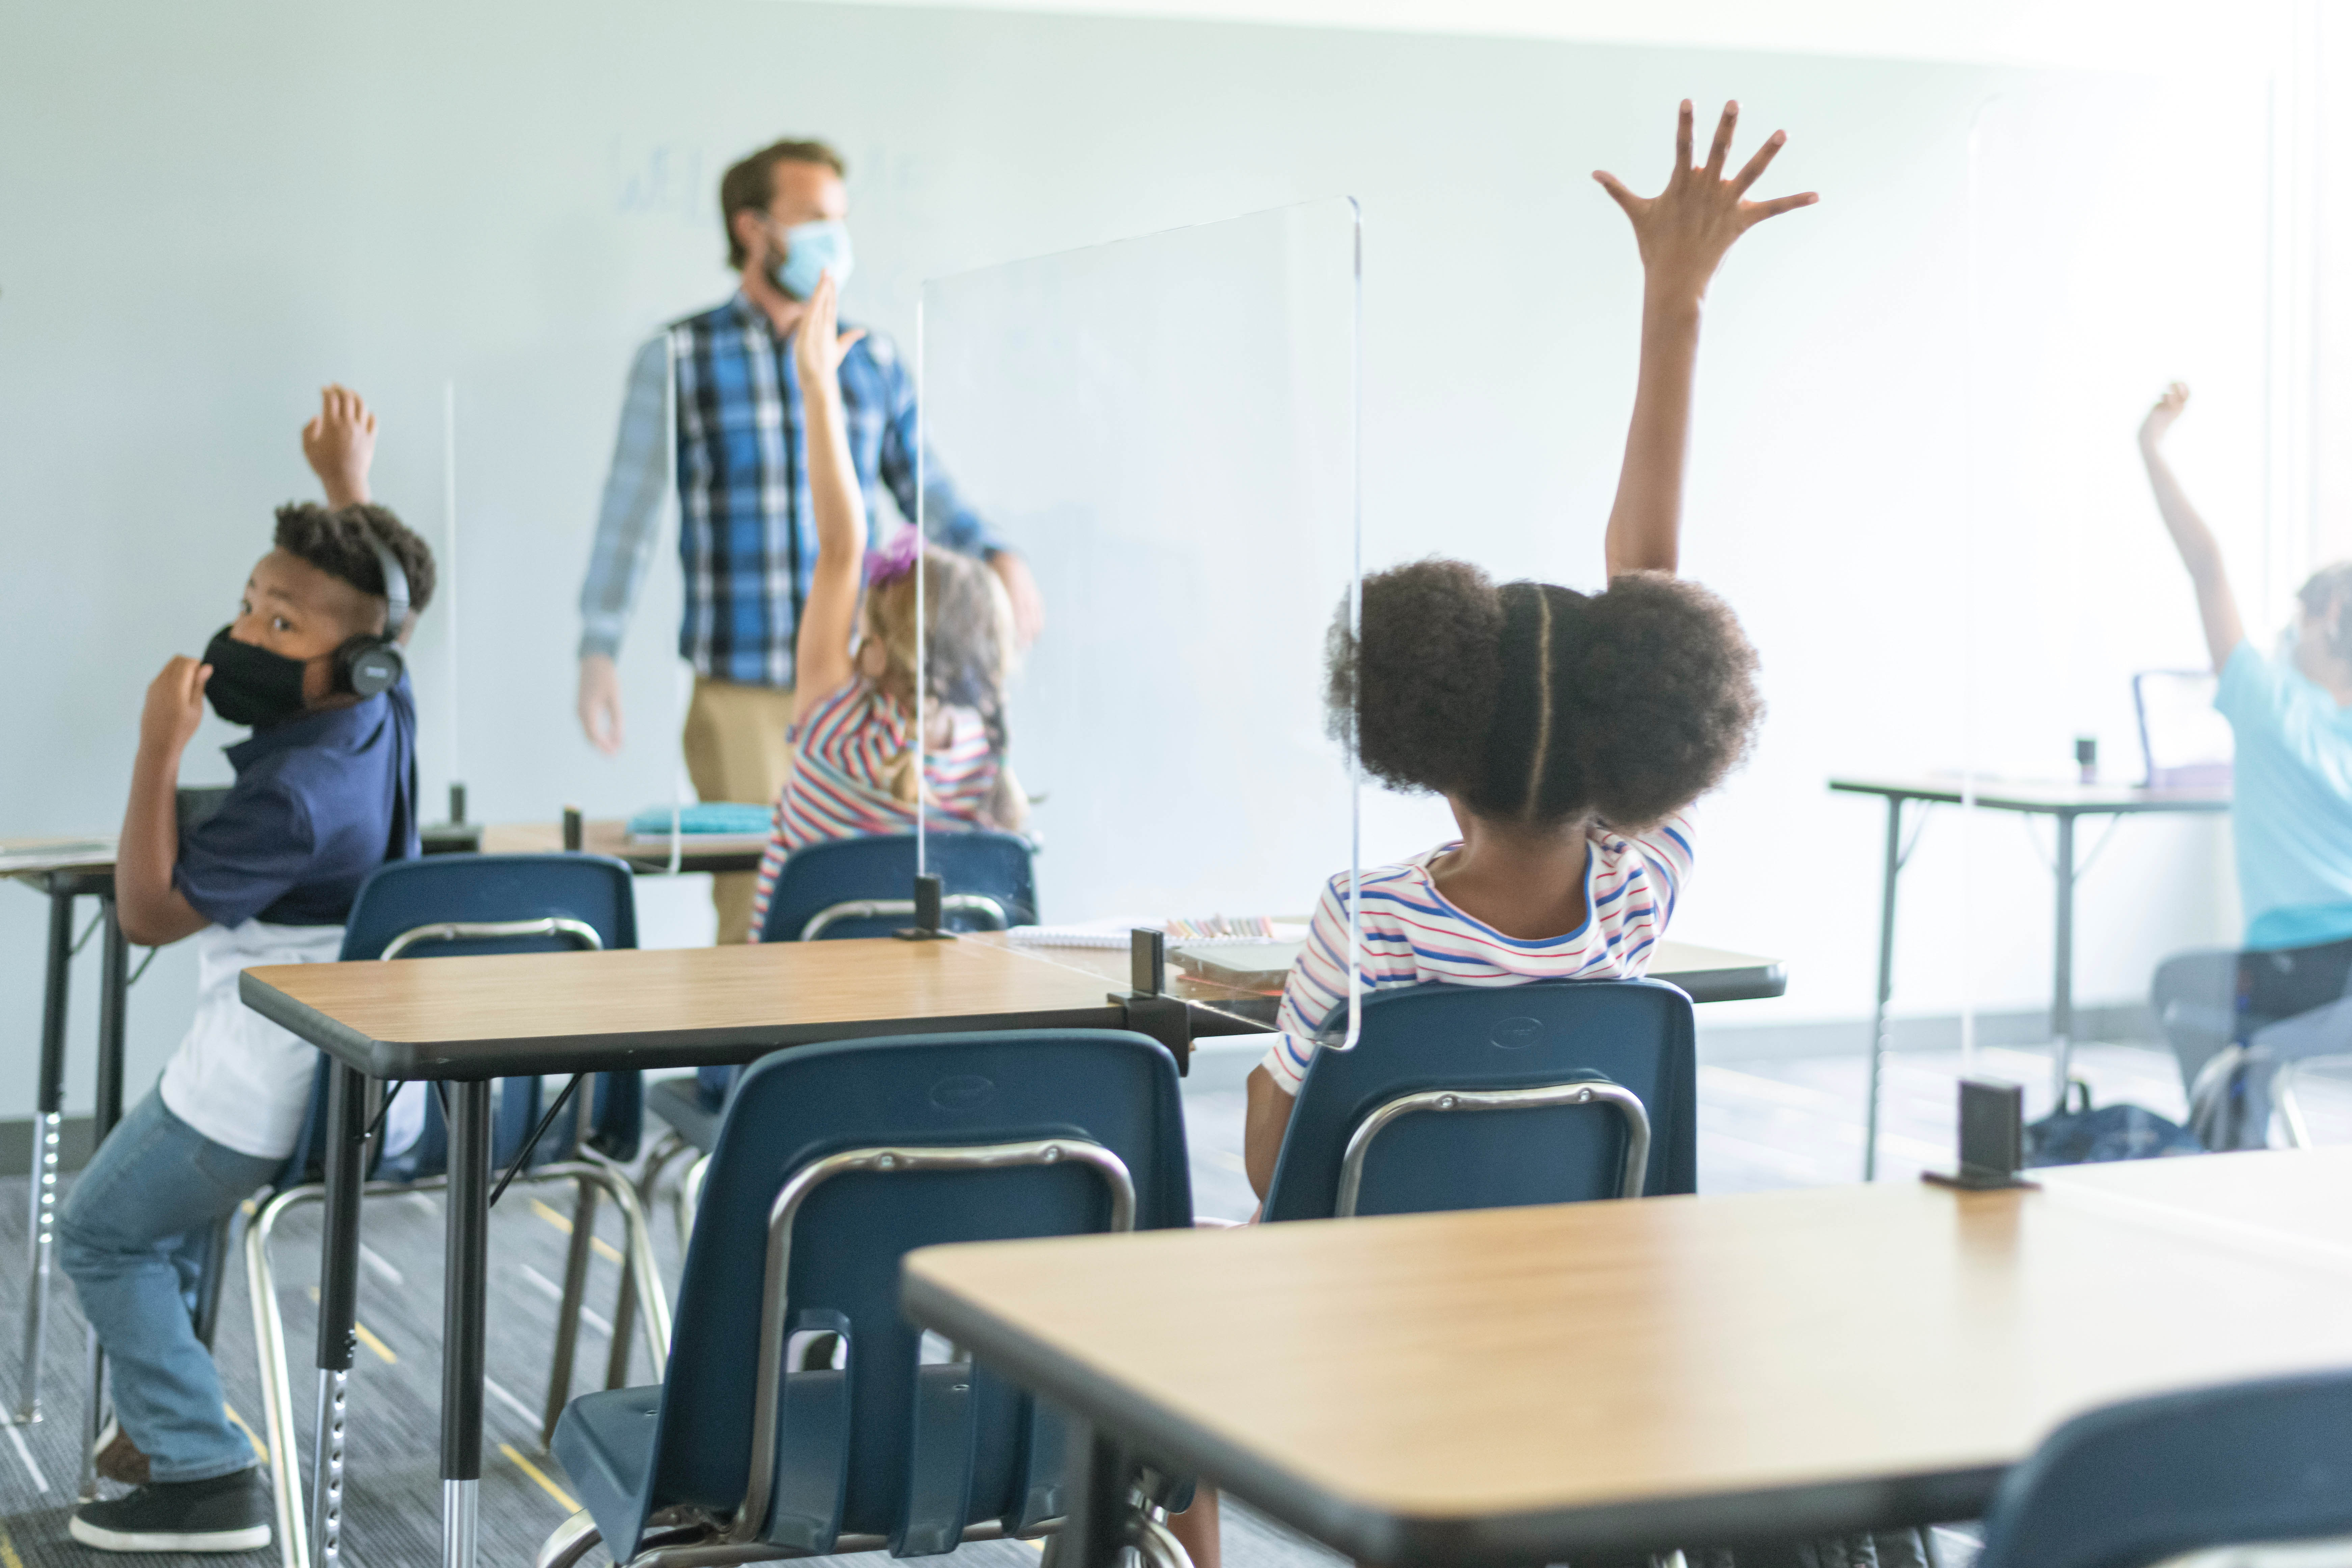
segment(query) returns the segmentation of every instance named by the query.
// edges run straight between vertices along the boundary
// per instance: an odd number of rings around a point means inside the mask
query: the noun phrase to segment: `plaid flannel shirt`
[[[791,341],[739,291],[726,304],[675,323],[646,342],[635,357],[582,601],[581,654],[616,654],[657,538],[667,472],[665,408],[672,359],[677,372],[677,468],[681,520],[678,545],[686,585],[678,651],[702,677],[787,689],[793,684],[794,637],[817,555],[802,395],[792,362]],[[849,350],[839,370],[851,457],[866,503],[869,544],[881,538],[883,489],[909,521],[916,515],[919,425],[913,380],[888,338],[871,332]],[[983,557],[1003,548],[930,460],[923,464],[927,533],[943,547]]]

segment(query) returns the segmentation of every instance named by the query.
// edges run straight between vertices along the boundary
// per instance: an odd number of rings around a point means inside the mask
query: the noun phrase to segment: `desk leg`
[[[1883,873],[1877,982],[1868,1051],[1865,1131],[1863,1180],[1874,1181],[1881,1110],[1883,1058],[1887,1047],[1887,1010],[1891,997],[1897,881],[1903,860],[1901,836],[1904,798],[1889,794]]]
[[[474,1568],[483,1423],[488,1207],[490,1153],[490,1082],[483,1080],[451,1083],[443,1348],[441,1467],[443,1480],[443,1568]]]
[[[119,923],[116,898],[111,890],[100,895],[102,937],[96,1098],[92,1144],[102,1143],[121,1119],[124,1096],[124,1065],[128,976],[128,942]]]
[[[1117,1568],[1125,1549],[1133,1542],[1132,1500],[1137,1473],[1133,1457],[1128,1448],[1089,1425],[1084,1427],[1082,1440],[1075,1445],[1079,1468],[1070,1492],[1074,1505],[1064,1525],[1065,1551],[1056,1554],[1059,1561],[1070,1563],[1069,1551],[1076,1551],[1074,1568]]]
[[[122,1116],[125,1016],[128,980],[127,943],[118,921],[115,896],[110,889],[99,895],[102,939],[96,1095],[93,1120],[93,1149],[107,1139]],[[96,1446],[104,1426],[106,1359],[104,1350],[94,1331],[87,1336],[87,1397],[85,1411],[83,1458],[79,1493],[81,1501],[94,1500],[98,1495],[94,1465]]]
[[[331,1065],[323,1157],[325,1190],[322,1224],[320,1288],[316,1361],[320,1374],[313,1443],[314,1471],[310,1524],[311,1565],[315,1568],[336,1568],[340,1552],[340,1514],[344,1478],[348,1380],[355,1349],[355,1300],[366,1123],[366,1079],[358,1071],[339,1062]],[[299,1477],[299,1467],[288,1464],[289,1478]]]
[[[42,1026],[29,1172],[27,1296],[23,1337],[23,1355],[15,1420],[26,1424],[38,1419],[38,1393],[47,1302],[53,1269],[57,1196],[65,1061],[65,1040],[74,898],[53,878],[49,887],[50,914]]]
[[[2056,814],[2055,874],[2054,977],[2051,1021],[2053,1047],[2053,1110],[2063,1110],[2071,1068],[2074,1020],[2072,973],[2074,929],[2074,900],[2076,879],[2074,855],[2075,816],[2069,811]]]

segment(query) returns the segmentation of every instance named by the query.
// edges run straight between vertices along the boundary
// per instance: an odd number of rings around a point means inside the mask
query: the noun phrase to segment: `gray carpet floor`
[[[362,1342],[352,1381],[345,1560],[354,1568],[429,1568],[438,1556],[437,1426],[442,1211],[437,1194],[408,1194],[367,1203],[359,1304]],[[488,1568],[527,1568],[541,1540],[573,1510],[565,1475],[537,1442],[571,1211],[569,1187],[516,1185],[493,1215],[480,1562]],[[1701,1191],[1719,1193],[1852,1181],[1859,1175],[1863,1068],[1857,1058],[1707,1063],[1699,1079]],[[28,1427],[0,1427],[0,1568],[88,1568],[97,1556],[70,1542],[65,1528],[79,1471],[84,1331],[69,1283],[55,1288],[43,1373],[46,1419]],[[1916,1053],[1891,1058],[1882,1176],[1905,1181],[1951,1149],[1956,1054]],[[1254,1205],[1241,1165],[1242,1095],[1233,1072],[1202,1075],[1185,1099],[1198,1213],[1242,1219]],[[280,1226],[276,1251],[307,1471],[318,1226],[316,1207],[298,1210]],[[2100,1103],[2125,1099],[2178,1116],[2181,1091],[2168,1057],[2131,1046],[2089,1046],[2076,1057]],[[26,1179],[0,1177],[0,1383],[13,1405],[25,1291]],[[225,1296],[215,1349],[232,1413],[257,1436],[264,1431],[243,1269],[236,1268]],[[1305,1568],[1339,1559],[1230,1501],[1224,1512],[1224,1558],[1231,1568]],[[618,1276],[618,1219],[604,1206],[574,1391],[600,1386]],[[2321,1142],[2352,1142],[2352,1087],[2331,1081],[2306,1089],[2305,1106]],[[1982,1051],[1975,1070],[2037,1084],[2047,1068],[2034,1052]],[[1030,1568],[1038,1553],[1025,1543],[990,1542],[962,1548],[957,1562]],[[666,1207],[654,1220],[656,1252],[674,1269],[677,1244]],[[260,1567],[276,1562],[275,1551],[218,1561]],[[1948,1542],[1947,1568],[1960,1568],[1965,1544]]]

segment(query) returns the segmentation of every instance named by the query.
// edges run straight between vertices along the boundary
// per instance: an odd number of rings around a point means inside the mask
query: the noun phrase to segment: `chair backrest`
[[[397,959],[576,950],[590,943],[572,933],[553,930],[491,936],[428,932],[427,927],[557,921],[585,926],[604,950],[635,946],[633,875],[625,863],[608,857],[569,853],[441,856],[385,863],[363,882],[346,921],[341,961],[374,961],[398,943]],[[582,1091],[591,1096],[590,1141],[614,1159],[633,1159],[642,1134],[644,1106],[640,1074],[604,1073]],[[500,1079],[493,1131],[493,1161],[510,1163],[546,1108],[539,1079]],[[424,1130],[414,1145],[376,1173],[386,1179],[413,1180],[446,1170],[446,1133],[437,1101],[423,1086],[404,1092],[428,1096]],[[325,1124],[326,1073],[323,1057],[306,1119],[280,1184],[310,1179],[320,1166],[320,1142]],[[575,1147],[575,1121],[562,1117],[530,1154],[531,1165],[567,1156]]]
[[[794,850],[784,860],[772,889],[761,936],[761,942],[799,941],[812,921],[837,906],[872,901],[895,902],[911,900],[916,867],[916,836],[905,833],[828,840]],[[1030,924],[1037,920],[1033,862],[1034,846],[1019,835],[992,831],[929,833],[924,848],[925,870],[940,877],[949,903],[941,925],[953,930],[993,929],[1000,923],[979,910],[953,907],[958,896],[992,902],[1004,911],[1003,924]],[[835,915],[817,934],[829,939],[881,937],[910,923],[907,912]]]
[[[418,928],[446,922],[500,922],[566,917],[593,928],[604,948],[632,948],[636,942],[632,874],[625,864],[610,857],[565,853],[443,856],[389,862],[378,868],[362,885],[347,919],[341,957],[343,961],[375,960],[396,937]],[[408,950],[420,956],[562,951],[573,944],[541,935],[431,943]]]
[[[2166,1394],[2107,1406],[2068,1421],[2005,1478],[1989,1514],[1979,1568],[2137,1568],[2192,1551],[2225,1545],[2326,1538],[2352,1533],[2352,1372],[2329,1371]]]
[[[815,1553],[832,1551],[836,1535],[887,1536],[899,1553],[950,1550],[967,1524],[999,1518],[1016,1530],[1062,1513],[1062,1425],[1015,1389],[964,1362],[918,1363],[923,1340],[898,1311],[899,1258],[911,1248],[938,1243],[1087,1233],[1112,1227],[1111,1186],[1090,1151],[1106,1150],[1129,1173],[1135,1228],[1187,1227],[1192,1211],[1174,1059],[1149,1037],[1119,1031],[1045,1030],[925,1036],[800,1047],[767,1057],[748,1069],[728,1105],[684,1261],[654,1461],[637,1518],[682,1503],[728,1518],[746,1502],[763,1354],[781,1336],[837,1332],[847,1345],[840,1369],[787,1370],[768,1384],[782,1416],[782,1447],[772,1467],[759,1538]],[[1053,1162],[959,1170],[865,1165],[827,1174],[852,1150],[971,1149],[1059,1140]],[[785,1225],[785,1287],[762,1333],[772,1218],[781,1192],[806,1188]],[[608,1541],[616,1560],[626,1560],[636,1542]]]
[[[1547,981],[1508,987],[1432,984],[1375,993],[1364,998],[1359,1042],[1352,1049],[1317,1051],[1299,1091],[1264,1208],[1267,1221],[1331,1217],[1340,1211],[1341,1175],[1350,1141],[1381,1108],[1402,1097],[1444,1090],[1483,1092],[1591,1082],[1597,1091],[1591,1100],[1528,1108],[1406,1114],[1381,1127],[1363,1155],[1355,1212],[1363,1215],[1504,1206],[1617,1196],[1636,1140],[1632,1122],[1601,1089],[1613,1084],[1639,1100],[1650,1136],[1640,1190],[1652,1195],[1696,1191],[1695,1028],[1689,998],[1659,981]]]

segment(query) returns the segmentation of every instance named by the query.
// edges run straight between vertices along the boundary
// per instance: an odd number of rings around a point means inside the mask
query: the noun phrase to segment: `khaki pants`
[[[794,691],[697,677],[684,728],[683,747],[688,773],[700,801],[774,804],[791,767],[793,752],[786,737],[793,717]],[[723,945],[749,941],[756,872],[735,872],[714,876],[713,900],[718,912],[718,942]]]

